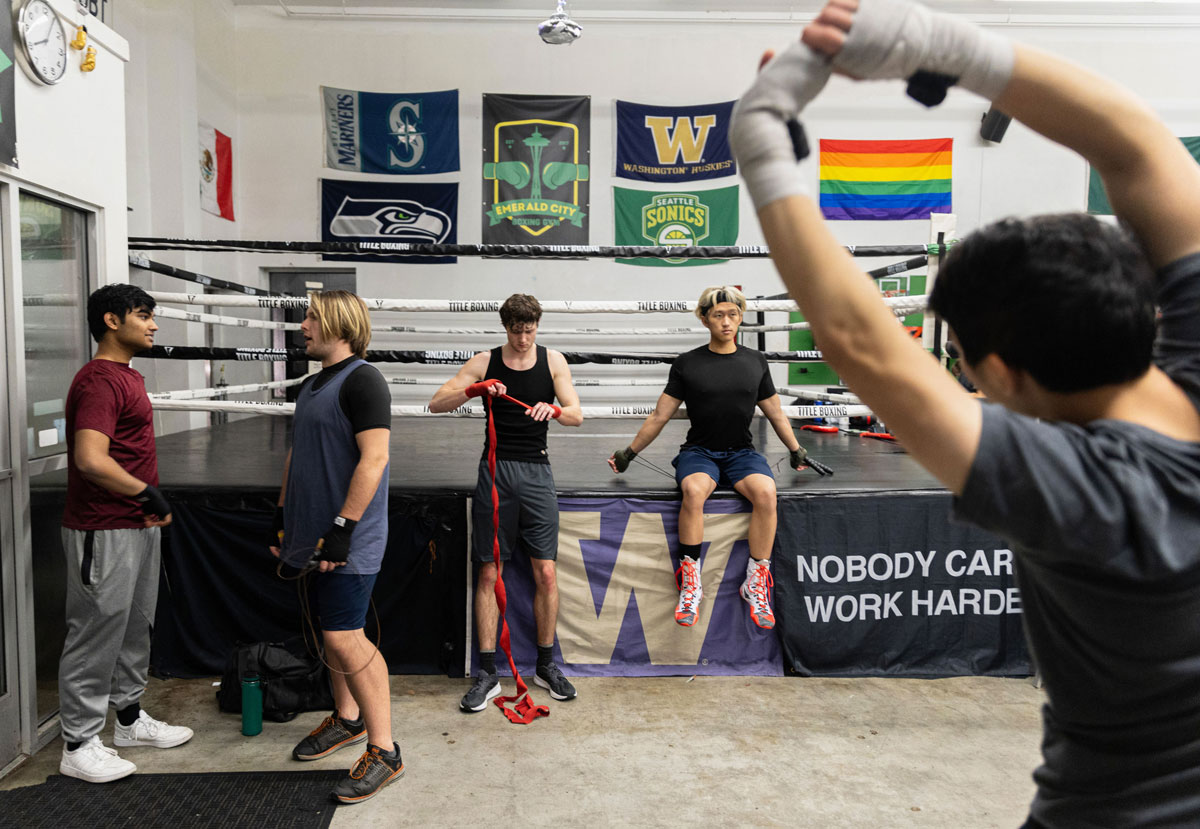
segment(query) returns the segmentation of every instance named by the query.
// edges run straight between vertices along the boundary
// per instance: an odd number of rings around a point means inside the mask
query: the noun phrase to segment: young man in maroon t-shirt
[[[139,701],[145,689],[159,576],[160,528],[171,522],[171,507],[159,490],[151,407],[142,376],[128,365],[135,354],[153,345],[155,300],[133,285],[112,284],[95,291],[88,300],[87,316],[90,332],[98,344],[96,355],[76,374],[67,397],[68,487],[62,534],[67,561],[66,636],[59,670],[60,716],[64,744],[60,773],[94,783],[110,782],[133,773],[137,768],[100,740],[109,705],[117,710],[114,745],[171,748],[192,739],[192,729],[159,722],[140,709]]]

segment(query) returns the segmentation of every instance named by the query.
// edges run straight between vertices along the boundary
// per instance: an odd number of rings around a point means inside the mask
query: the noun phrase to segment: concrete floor
[[[332,827],[417,826],[634,826],[945,827],[1019,827],[1034,792],[1029,774],[1039,761],[1041,693],[1027,680],[970,677],[939,680],[747,678],[583,678],[575,680],[581,696],[570,703],[556,703],[535,688],[535,701],[551,706],[551,716],[527,726],[511,725],[493,705],[480,714],[462,715],[456,705],[468,681],[426,676],[392,676],[394,730],[407,765],[406,775],[365,804],[340,807]],[[288,724],[265,723],[262,735],[245,739],[237,716],[218,713],[210,680],[153,680],[142,703],[153,715],[195,728],[197,737],[174,750],[122,749],[143,772],[174,773],[276,769],[348,768],[358,754],[354,748],[306,765],[291,761],[290,748],[324,716],[311,712]],[[57,740],[0,782],[0,789],[37,784],[56,773],[62,744]],[[111,744],[111,721],[102,738]]]

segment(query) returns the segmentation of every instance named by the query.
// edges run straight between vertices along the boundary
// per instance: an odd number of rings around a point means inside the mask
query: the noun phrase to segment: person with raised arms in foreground
[[[752,620],[762,629],[774,628],[775,620],[770,601],[770,560],[776,532],[776,485],[769,463],[754,449],[749,427],[757,404],[789,451],[789,465],[798,470],[810,464],[784,413],[763,353],[739,345],[736,338],[747,305],[743,293],[733,286],[714,286],[703,290],[694,312],[711,334],[709,343],[680,355],[672,364],[666,386],[657,403],[630,444],[607,459],[613,472],[624,473],[636,455],[652,443],[683,402],[691,425],[685,442],[673,462],[682,496],[678,527],[680,565],[676,573],[679,595],[674,618],[681,627],[695,625],[702,596],[700,566],[704,527],[704,504],[719,485],[733,488],[753,505],[748,534],[750,552],[741,595],[748,602]]]
[[[902,0],[836,0],[825,7],[793,46],[766,64],[736,108],[730,137],[778,271],[811,325],[826,359],[922,464],[954,494],[957,515],[1012,540],[1027,637],[1045,683],[1043,763],[1033,775],[1038,788],[1026,827],[1200,825],[1200,458],[1200,169],[1169,129],[1129,91],[1072,64]],[[1102,177],[1111,202],[1126,231],[1079,213],[1001,221],[976,231],[950,251],[930,297],[930,307],[946,321],[971,379],[993,403],[973,398],[897,324],[804,192],[788,124],[823,87],[832,70],[854,77],[953,81],[1048,138],[1077,151]]]

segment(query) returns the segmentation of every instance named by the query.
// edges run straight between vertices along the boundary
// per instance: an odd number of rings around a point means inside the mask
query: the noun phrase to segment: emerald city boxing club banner
[[[326,167],[343,171],[404,175],[445,173],[459,170],[458,90],[424,93],[372,93],[321,86],[326,134]]]
[[[678,597],[675,575],[677,564],[679,502],[610,497],[592,498],[560,497],[557,566],[559,609],[555,649],[564,672],[573,676],[782,675],[779,642],[774,631],[759,629],[750,618],[747,604],[739,595],[748,559],[749,504],[741,499],[714,498],[705,503],[705,536],[701,554],[702,599],[696,625],[681,628],[673,619]],[[532,610],[535,591],[527,556],[517,555],[503,569],[513,656],[519,666],[534,664],[538,631]]]
[[[735,245],[739,231],[738,186],[711,190],[656,192],[614,187],[614,222],[615,244],[619,246],[658,246]],[[620,263],[656,267],[690,266],[720,263],[727,260],[715,259],[624,258],[615,260]]]
[[[322,220],[321,241],[353,241],[365,246],[381,242],[396,242],[414,244],[457,244],[458,183],[364,182],[325,179],[321,181]],[[323,254],[324,261],[383,262],[418,264],[456,263],[456,257],[419,257],[388,255],[349,255]]]
[[[483,207],[482,240],[483,244],[523,244],[578,245],[588,244],[590,145],[590,96],[483,95]]]
[[[617,128],[616,175],[625,178],[654,182],[679,182],[709,179],[733,175],[737,172],[728,139],[728,130],[734,102],[687,106],[659,106],[639,104],[617,100],[616,105]]]

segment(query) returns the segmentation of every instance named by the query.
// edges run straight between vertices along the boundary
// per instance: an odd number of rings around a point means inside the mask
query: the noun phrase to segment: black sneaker
[[[358,803],[371,798],[390,782],[404,774],[404,767],[398,745],[394,743],[392,752],[387,752],[374,744],[369,744],[366,751],[362,754],[350,771],[349,776],[336,786],[332,792],[333,798],[344,804]]]
[[[552,663],[537,667],[534,678],[534,683],[548,690],[553,699],[562,701],[574,699],[577,695],[577,691],[562,673],[556,664]]]
[[[293,758],[300,761],[310,761],[322,758],[346,746],[364,741],[367,737],[365,722],[357,726],[347,726],[345,721],[339,717],[336,711],[331,715],[326,717],[318,727],[296,745],[293,751]]]
[[[475,682],[469,691],[462,699],[460,703],[460,709],[465,712],[477,712],[485,709],[489,701],[502,693],[497,674],[488,672],[479,668]]]

